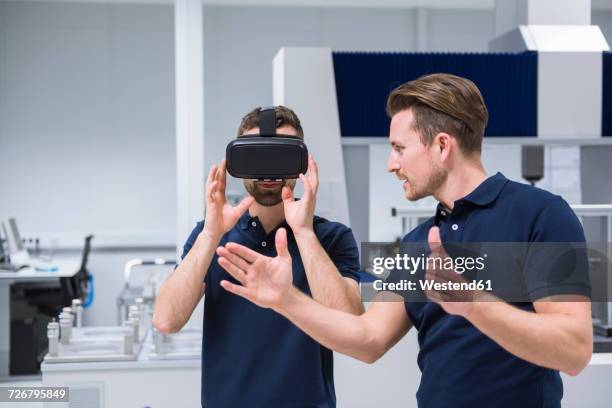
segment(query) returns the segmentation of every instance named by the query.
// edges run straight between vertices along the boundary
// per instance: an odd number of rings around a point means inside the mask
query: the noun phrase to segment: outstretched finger
[[[224,192],[225,192],[227,175],[226,171],[227,163],[225,158],[221,162],[219,169],[219,179],[220,183],[219,188]]]
[[[232,242],[228,242],[225,246],[229,251],[241,257],[249,263],[253,263],[262,255],[242,245]]]
[[[304,174],[300,174],[299,176],[304,186],[304,198],[307,199],[311,197],[312,195],[312,187],[309,180],[308,179]]]
[[[434,226],[429,229],[428,236],[428,242],[431,252],[431,257],[440,257],[444,255],[444,251],[440,234],[440,230],[438,226]]]
[[[286,186],[282,186],[282,192],[281,196],[284,204],[289,204],[295,201],[294,197],[293,192],[290,187]]]
[[[243,199],[234,209],[236,217],[238,218],[242,216],[248,208],[252,205],[254,201],[254,197],[253,197],[249,195]]]
[[[428,299],[436,303],[440,303],[444,301],[444,300],[441,294],[438,292],[434,290],[428,290],[425,290],[425,294]]]
[[[227,260],[243,271],[247,271],[250,265],[242,258],[232,253],[222,246],[219,246],[216,251],[217,255]]]
[[[316,193],[318,188],[319,180],[319,175],[318,166],[312,155],[309,155],[309,171],[308,169],[310,183],[313,190],[316,195]]]
[[[216,171],[214,176],[214,180],[220,182],[221,175],[221,171],[219,166],[217,164],[216,169]]]
[[[207,186],[206,194],[208,199],[212,200],[215,198],[214,195],[215,194],[218,183],[217,179]]]
[[[213,199],[218,200],[223,200],[223,202],[225,202],[224,199],[225,199],[224,192],[221,192],[219,189],[219,180],[215,180],[213,183],[214,187],[212,190],[212,195]]]
[[[242,297],[248,300],[252,300],[250,298],[248,289],[243,286],[239,285],[237,285],[226,280],[221,280],[220,284],[223,288],[229,292]]]
[[[223,257],[218,257],[218,262],[223,268],[225,270],[232,276],[237,280],[243,284],[246,282],[246,275],[244,271],[239,268],[234,264],[227,259]]]
[[[276,249],[278,256],[285,257],[290,257],[290,254],[288,250],[287,237],[287,233],[285,228],[279,228],[276,233],[275,238],[275,243]]]
[[[212,183],[216,174],[217,166],[215,165],[213,165],[210,170],[207,179],[206,184],[209,185]]]

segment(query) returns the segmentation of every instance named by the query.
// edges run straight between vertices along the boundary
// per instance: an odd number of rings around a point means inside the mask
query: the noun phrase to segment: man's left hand
[[[453,269],[443,267],[449,257],[442,244],[440,234],[439,227],[435,226],[430,228],[428,236],[428,243],[431,251],[429,258],[428,266],[425,276],[426,280],[443,284],[468,283],[467,279]],[[448,313],[454,315],[459,315],[465,317],[469,314],[474,304],[474,300],[485,297],[485,292],[474,290],[436,290],[432,288],[432,290],[425,290],[425,295],[432,301],[437,303]]]
[[[308,177],[300,173],[300,179],[304,186],[304,196],[298,201],[295,200],[293,193],[289,187],[283,187],[282,196],[284,207],[285,218],[287,223],[291,228],[295,236],[303,231],[308,231],[313,229],[313,219],[316,202],[316,195],[318,187],[318,167],[311,154],[309,155],[308,166]]]

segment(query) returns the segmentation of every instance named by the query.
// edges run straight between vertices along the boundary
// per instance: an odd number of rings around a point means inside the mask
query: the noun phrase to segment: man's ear
[[[440,156],[440,160],[444,162],[450,158],[450,155],[454,147],[454,138],[450,135],[444,132],[439,132],[434,138],[433,145],[437,152]]]

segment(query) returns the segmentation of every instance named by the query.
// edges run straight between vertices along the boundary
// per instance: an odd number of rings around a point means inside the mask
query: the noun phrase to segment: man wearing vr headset
[[[356,316],[328,308],[304,296],[291,285],[291,257],[281,250],[276,258],[269,258],[234,244],[218,250],[222,264],[240,283],[221,281],[223,288],[263,307],[271,307],[327,347],[370,363],[376,361],[414,326],[417,330],[420,349],[417,362],[422,374],[417,399],[419,407],[538,407],[560,407],[563,388],[559,371],[575,376],[589,363],[593,346],[588,261],[585,251],[565,252],[569,257],[550,259],[535,251],[553,242],[563,249],[574,243],[585,243],[584,233],[577,217],[562,198],[540,189],[508,180],[500,172],[487,178],[481,160],[481,146],[488,115],[482,96],[473,81],[447,74],[432,74],[401,85],[390,94],[386,109],[391,119],[387,168],[400,179],[407,199],[412,201],[432,195],[439,203],[435,215],[406,235],[402,241],[421,248],[428,262],[420,271],[427,281],[439,284],[439,288],[425,290],[426,299],[411,301],[390,292],[382,292],[366,313]],[[436,267],[436,261],[447,259],[446,250],[459,243],[521,243],[529,245],[529,252],[517,263],[508,263],[519,276],[518,286],[525,287],[525,300],[508,302],[482,290],[444,290],[444,283],[465,283],[461,274]]]
[[[306,154],[303,131],[299,119],[293,111],[283,106],[269,109],[257,108],[247,114],[240,124],[237,140],[228,145],[229,166],[225,160],[211,168],[206,185],[206,207],[205,220],[198,223],[185,244],[181,263],[160,289],[156,302],[153,323],[160,332],[177,332],[187,321],[201,298],[205,294],[202,364],[202,405],[207,408],[224,407],[335,407],[332,352],[319,344],[283,317],[271,310],[262,308],[227,292],[219,285],[222,280],[233,279],[224,271],[215,251],[219,245],[240,244],[254,252],[273,257],[280,253],[291,255],[293,272],[292,283],[304,293],[325,306],[352,314],[363,314],[358,285],[359,257],[353,233],[348,227],[313,215],[318,183],[318,169],[312,157]],[[248,195],[234,208],[225,200],[226,168],[243,178]],[[293,157],[305,156],[296,164],[279,157],[258,164],[252,157],[261,157],[261,152],[248,149],[262,149]],[[247,173],[255,177],[259,168],[284,177],[269,179],[246,179]],[[297,201],[292,193],[297,180],[283,176],[299,177],[304,187],[304,196]],[[234,147],[248,141],[245,155]],[[245,163],[235,163],[240,157]],[[299,170],[291,174],[291,168]]]

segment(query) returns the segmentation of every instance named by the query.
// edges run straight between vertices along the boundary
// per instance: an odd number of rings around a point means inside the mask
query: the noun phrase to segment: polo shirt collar
[[[461,199],[472,203],[478,206],[485,206],[493,202],[498,196],[508,181],[508,180],[502,173],[498,172],[496,174],[488,178],[484,181],[474,190],[462,199]]]
[[[238,222],[238,226],[243,230],[247,230],[251,222],[257,218],[258,217],[253,217],[250,215],[248,209],[241,217]]]
[[[434,219],[434,225],[436,226],[440,226],[443,220],[445,220],[448,215],[449,215],[451,211],[446,208],[442,203],[438,203]]]
[[[237,224],[242,230],[246,230],[252,222],[253,221],[258,221],[258,217],[256,216],[251,216],[248,209],[247,209],[243,215],[242,215]],[[279,227],[283,227],[287,228],[288,224],[284,220]],[[299,201],[301,198],[296,197],[294,201]]]
[[[508,181],[502,173],[499,172],[484,181],[474,190],[471,193],[455,202],[455,209],[459,203],[466,201],[478,206],[486,206],[496,199]],[[434,219],[434,225],[439,226],[450,215],[452,211],[445,207],[442,203],[438,203]]]
[[[238,227],[243,230],[247,230],[251,225],[253,221],[259,223],[259,220],[257,216],[250,216],[248,209],[240,218],[237,224]],[[285,219],[283,222],[276,227],[272,232],[275,232],[278,228],[282,227],[287,229],[288,234],[290,234],[291,230]]]

